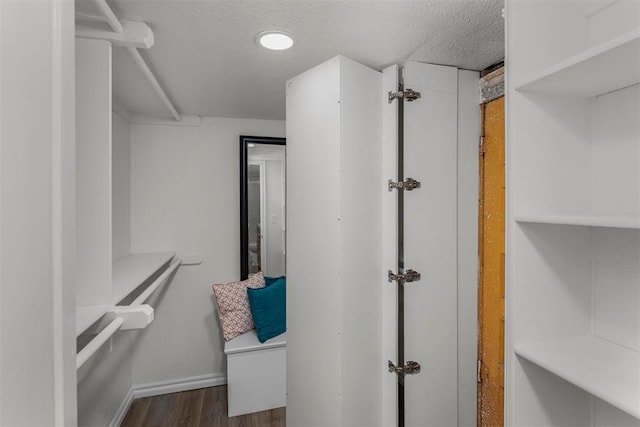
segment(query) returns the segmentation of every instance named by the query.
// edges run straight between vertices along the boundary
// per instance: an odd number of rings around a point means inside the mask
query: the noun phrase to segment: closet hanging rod
[[[106,23],[107,21],[105,17],[103,16],[94,15],[78,12],[75,13],[76,20],[92,22]]]
[[[134,61],[141,70],[167,108],[176,121],[180,122],[182,118],[175,108],[156,78],[136,48],[131,46],[124,46],[129,52]],[[94,0],[94,1],[100,12],[105,18],[108,24],[114,32],[121,34],[124,30],[122,25],[105,0]]]
[[[107,24],[111,27],[114,32],[119,33],[123,33],[123,26],[115,15],[112,10],[107,3],[106,0],[94,0],[94,2],[101,14],[105,17]]]
[[[180,258],[177,258],[160,276],[139,295],[130,305],[133,306],[144,304],[151,294],[161,286],[165,284],[168,280],[172,273],[181,265],[182,261]]]
[[[89,358],[94,355],[99,348],[117,331],[118,331],[124,322],[124,318],[118,317],[112,321],[76,355],[76,370],[80,369]]]
[[[141,70],[167,108],[176,121],[180,122],[182,118],[175,108],[152,72],[138,51],[135,47],[129,46],[125,47]]]

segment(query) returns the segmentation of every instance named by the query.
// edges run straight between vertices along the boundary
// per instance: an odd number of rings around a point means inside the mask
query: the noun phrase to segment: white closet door
[[[457,189],[457,68],[412,62],[407,62],[404,69],[404,88],[421,92],[421,98],[413,102],[404,102],[404,178],[411,177],[421,182],[421,188],[404,194],[404,268],[416,270],[422,274],[419,281],[405,284],[404,306],[405,314],[405,360],[421,363],[421,373],[405,376],[405,417],[407,426],[457,426]]]
[[[388,179],[397,180],[398,148],[398,101],[388,102],[388,92],[395,92],[398,87],[400,68],[397,64],[383,69],[382,98],[382,173],[383,181],[379,184],[382,190],[382,243],[383,253],[381,277],[385,278],[389,269],[396,270],[398,263],[397,259],[398,237],[398,192],[385,190]],[[386,279],[381,282],[382,290],[382,318],[383,358],[381,362],[383,366],[390,360],[397,364],[398,314],[397,285],[395,281],[392,285]],[[396,425],[398,417],[398,405],[397,376],[382,369],[383,395],[383,416],[382,425],[387,426]]]

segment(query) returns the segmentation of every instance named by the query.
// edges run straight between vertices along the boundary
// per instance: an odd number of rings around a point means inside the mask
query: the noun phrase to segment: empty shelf
[[[591,97],[606,93],[636,84],[640,82],[640,28],[592,48],[580,54],[559,63],[516,87],[517,91],[530,91]]]
[[[76,308],[76,336],[80,335],[105,314],[107,310],[107,305],[91,305],[87,306],[81,306]]]
[[[113,263],[112,282],[112,300],[114,305],[117,304],[171,260],[176,255],[172,252],[161,252],[157,253],[150,253],[132,254],[117,260]]]
[[[636,229],[640,229],[640,214],[634,215],[615,215],[611,214],[571,215],[537,214],[515,214],[515,222],[524,223],[556,224],[563,225],[573,225],[599,227],[623,228]]]
[[[537,365],[606,402],[635,417],[640,419],[640,353],[593,336],[581,336],[552,341],[520,343],[514,346],[514,350],[517,355]]]

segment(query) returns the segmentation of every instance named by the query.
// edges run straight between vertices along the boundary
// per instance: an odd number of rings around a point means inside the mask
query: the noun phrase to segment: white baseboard
[[[134,399],[197,389],[223,385],[227,384],[226,374],[221,373],[215,373],[204,375],[138,385],[130,389],[117,411],[108,427],[119,427],[123,421]]]
[[[138,398],[154,396],[208,387],[218,386],[227,384],[226,374],[222,373],[209,374],[178,379],[158,382],[137,385],[133,387],[133,398]]]
[[[134,397],[134,393],[133,389],[130,389],[125,398],[118,409],[113,419],[109,425],[109,427],[119,427],[123,421],[133,401]]]

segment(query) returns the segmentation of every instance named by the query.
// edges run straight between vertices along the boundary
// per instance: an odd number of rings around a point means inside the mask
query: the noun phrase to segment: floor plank
[[[144,418],[145,418],[152,400],[149,398],[142,398],[134,400],[121,425],[122,426],[136,426],[143,425]]]
[[[171,426],[170,420],[175,408],[178,393],[173,393],[171,394],[162,395],[152,399],[149,409],[142,424],[148,427],[156,427]]]
[[[123,427],[264,427],[286,427],[286,408],[281,408],[229,418],[227,414],[227,386],[222,386],[207,388],[138,399],[134,400],[121,425]]]

